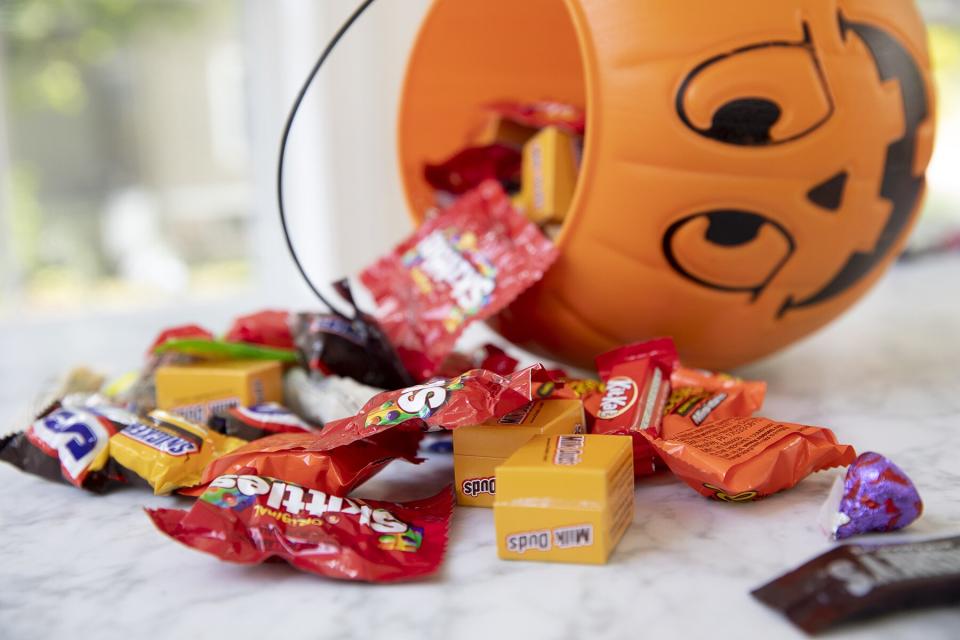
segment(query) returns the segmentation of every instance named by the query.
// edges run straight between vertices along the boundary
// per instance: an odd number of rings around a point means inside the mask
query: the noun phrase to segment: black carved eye
[[[794,252],[795,243],[790,233],[782,226],[767,216],[749,211],[731,209],[707,211],[687,217],[676,222],[665,233],[663,241],[664,254],[671,266],[678,274],[704,287],[722,291],[750,293],[757,297]]]
[[[775,103],[766,99],[748,98],[735,100],[724,105],[714,114],[711,129],[705,134],[710,138],[731,144],[747,146],[767,144],[771,141],[771,129],[781,116],[781,108]]]
[[[679,117],[688,127],[704,137],[735,146],[761,146],[785,143],[807,135],[825,123],[833,113],[834,104],[817,58],[809,30],[804,27],[803,38],[795,42],[778,41],[753,44],[713,58],[700,65],[685,78],[676,99],[676,106]]]
[[[752,213],[734,210],[723,210],[704,214],[710,223],[705,236],[708,241],[721,246],[732,247],[746,244],[755,240],[762,225],[766,222],[765,218]]]

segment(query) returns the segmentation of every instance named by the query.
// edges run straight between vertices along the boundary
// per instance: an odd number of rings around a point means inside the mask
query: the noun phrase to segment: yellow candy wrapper
[[[180,488],[200,485],[203,470],[213,460],[246,444],[244,440],[220,434],[207,427],[192,423],[165,411],[157,410],[148,414],[147,418],[135,424],[131,424],[110,438],[110,455],[117,464],[146,481],[157,495],[166,494]]]

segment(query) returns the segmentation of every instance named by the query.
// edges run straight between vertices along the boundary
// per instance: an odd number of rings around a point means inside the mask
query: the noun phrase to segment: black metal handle
[[[292,127],[306,94],[320,69],[343,37],[366,10],[373,4],[374,0],[364,0],[338,30],[318,58],[297,95],[291,108],[284,127],[280,143],[277,173],[277,202],[280,221],[285,241],[294,264],[308,286],[319,299],[326,306],[334,313],[345,318],[344,314],[329,302],[307,273],[299,258],[289,231],[284,203],[283,188],[283,179],[285,163],[285,155]]]

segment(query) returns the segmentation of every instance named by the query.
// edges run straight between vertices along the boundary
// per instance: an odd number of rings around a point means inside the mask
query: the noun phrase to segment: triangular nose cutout
[[[819,207],[831,211],[837,211],[841,207],[848,177],[848,173],[844,171],[833,176],[808,192],[808,199]]]

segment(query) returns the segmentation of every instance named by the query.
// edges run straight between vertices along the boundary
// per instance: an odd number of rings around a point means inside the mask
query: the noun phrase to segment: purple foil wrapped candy
[[[922,501],[915,486],[902,470],[887,458],[877,453],[868,452],[859,456],[851,465],[843,478],[838,477],[821,512],[821,525],[831,537],[838,540],[869,532],[888,532],[906,527],[920,517],[923,507]]]

